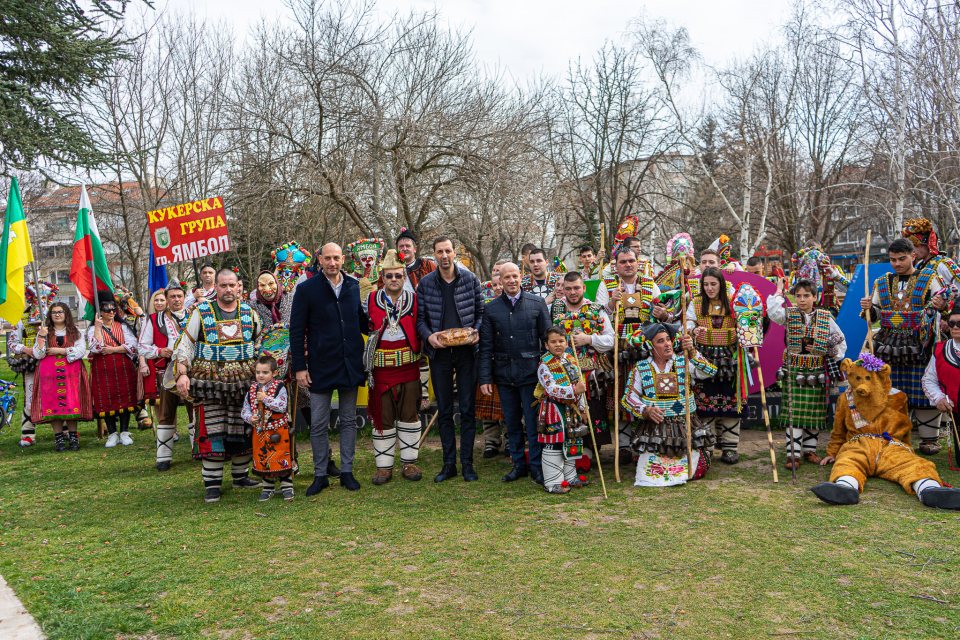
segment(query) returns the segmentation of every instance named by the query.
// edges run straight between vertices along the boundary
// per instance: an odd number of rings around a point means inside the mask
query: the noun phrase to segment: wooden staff
[[[688,466],[688,480],[693,480],[694,468],[692,456],[692,438],[690,396],[690,379],[691,375],[687,360],[689,358],[688,354],[684,353],[684,363],[685,413],[686,443]],[[688,335],[686,316],[686,310],[687,306],[686,293],[688,285],[688,280],[686,271],[681,264],[683,289],[681,311],[681,318],[682,338]]]
[[[601,223],[600,228],[600,251],[605,255],[605,225]],[[603,259],[599,260],[598,272],[597,272],[601,280],[601,285],[603,276],[602,274],[603,270]]]
[[[776,463],[775,451],[766,399],[762,368],[759,364],[760,360],[759,352],[759,348],[754,346],[754,356],[758,363],[758,369],[762,409],[766,428],[773,471],[774,482],[778,484],[778,473]]]
[[[619,382],[619,343],[620,339],[618,322],[619,318],[619,307],[615,307],[613,313],[614,332],[615,336],[614,355],[614,426],[613,439],[615,463],[615,479],[617,483],[621,482],[619,471],[619,423],[620,405]],[[595,452],[599,461],[599,450],[595,448]],[[604,287],[602,279],[600,285]]]
[[[422,435],[420,440],[418,444],[418,450],[420,449],[432,426],[436,420],[440,410],[437,410],[432,417]]]
[[[295,472],[299,471],[299,465],[297,459],[297,453],[295,441],[296,424],[296,420],[298,409],[298,398],[299,384],[294,376],[293,381],[294,390],[293,395],[293,401],[291,415],[291,425],[288,429],[290,441],[291,461]]]
[[[586,416],[585,420],[590,433],[594,451],[596,455],[596,461],[605,500],[608,497],[606,492],[605,483],[600,462],[600,457],[596,442],[592,420],[590,414],[586,393],[584,393],[585,410]],[[572,342],[572,336],[568,336],[571,349],[577,362],[577,369],[580,375],[580,380],[586,388],[586,383],[582,369],[579,365],[579,359],[575,348]],[[579,415],[579,409],[574,404],[574,407]]]
[[[869,264],[871,237],[871,230],[868,230],[867,233],[864,260],[864,275],[865,297],[871,298],[869,274]],[[866,337],[867,347],[872,355],[874,351],[872,332],[872,310],[868,310],[866,313],[867,333]]]

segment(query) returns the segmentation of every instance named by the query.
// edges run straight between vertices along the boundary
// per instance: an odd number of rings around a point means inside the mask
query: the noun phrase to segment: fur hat
[[[391,249],[386,252],[385,258],[384,256],[380,267],[381,271],[389,269],[405,269],[405,264],[402,260],[398,259],[398,255],[396,250]]]

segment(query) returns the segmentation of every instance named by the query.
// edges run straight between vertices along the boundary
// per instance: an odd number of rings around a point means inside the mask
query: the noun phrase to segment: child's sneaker
[[[271,499],[275,495],[275,491],[271,489],[264,489],[261,493],[259,497],[259,501],[267,501]]]
[[[291,503],[294,499],[294,489],[291,487],[287,487],[282,490],[282,495],[284,500]]]

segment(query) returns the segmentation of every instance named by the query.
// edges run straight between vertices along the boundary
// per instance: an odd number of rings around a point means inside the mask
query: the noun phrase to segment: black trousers
[[[437,422],[442,445],[444,465],[456,465],[456,442],[453,406],[454,382],[454,373],[456,377],[456,390],[460,413],[460,458],[462,464],[472,464],[476,425],[474,404],[477,380],[476,371],[476,359],[472,346],[457,347],[438,349],[434,357],[430,358],[431,377],[438,409]]]

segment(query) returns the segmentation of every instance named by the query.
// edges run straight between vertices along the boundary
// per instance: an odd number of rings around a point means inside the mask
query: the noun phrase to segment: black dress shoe
[[[499,449],[495,447],[486,447],[482,456],[486,459],[495,458],[499,452]]]
[[[949,510],[960,510],[960,492],[957,488],[943,487],[932,487],[922,491],[920,498],[923,505],[935,508]]]
[[[824,482],[815,486],[810,489],[819,499],[828,504],[839,505],[853,505],[859,503],[859,492],[849,486],[833,482]]]
[[[466,482],[476,481],[479,480],[479,476],[476,473],[472,465],[473,464],[464,464],[462,467],[462,473],[463,477]]]
[[[502,477],[502,482],[512,482],[529,475],[529,467],[515,463],[513,467],[507,474]]]
[[[453,478],[457,477],[457,470],[456,465],[444,465],[439,474],[435,475],[434,482],[436,483],[440,483]]]
[[[536,484],[540,485],[544,485],[544,480],[542,472],[531,468],[530,473],[532,481]]]
[[[360,489],[361,485],[353,476],[352,472],[342,472],[339,477],[340,485],[346,489],[352,491],[356,491]]]
[[[157,463],[156,467],[158,471],[161,472],[169,471],[171,467],[171,461],[162,461]]]
[[[341,476],[341,471],[336,465],[333,459],[329,457],[327,468],[327,477],[338,478]]]
[[[325,476],[315,476],[314,482],[306,489],[306,496],[310,496],[318,494],[324,489],[329,488],[329,479]]]
[[[739,455],[737,451],[727,450],[722,453],[720,460],[724,463],[732,465],[739,463]]]

